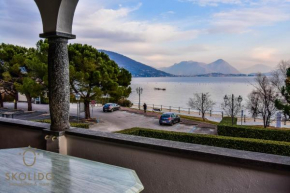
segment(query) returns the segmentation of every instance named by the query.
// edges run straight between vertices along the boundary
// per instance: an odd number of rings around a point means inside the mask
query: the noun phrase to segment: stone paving
[[[159,119],[160,113],[150,112],[144,114],[143,111],[127,108],[122,108],[122,110],[111,113],[104,113],[101,106],[94,108],[94,113],[92,117],[98,120],[92,125],[90,127],[91,130],[94,130],[106,132],[113,132],[134,127],[141,127],[162,130],[174,131],[191,133],[210,134],[214,135],[217,133],[215,125],[188,120],[182,119],[180,124],[176,124],[173,126],[159,126]],[[33,120],[50,119],[48,105],[33,104],[33,109],[36,111],[29,112],[25,111],[27,104],[23,103],[19,103],[18,106],[20,110],[13,110],[13,104],[9,104],[5,103],[5,106],[10,108],[4,108],[0,109],[0,112],[8,112],[6,111],[19,113],[13,117],[16,119],[29,120]],[[76,121],[76,104],[71,104],[71,120]]]

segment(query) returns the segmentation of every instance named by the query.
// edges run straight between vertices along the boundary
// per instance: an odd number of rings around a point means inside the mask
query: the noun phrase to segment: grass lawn
[[[215,125],[217,125],[220,123],[212,121],[206,119],[204,120],[200,117],[196,117],[184,115],[178,115],[183,119],[185,119],[194,121],[198,122],[207,123]],[[150,111],[147,110],[147,112],[153,112],[151,113],[161,114],[159,115],[163,114],[162,112]],[[129,108],[133,110],[142,111],[143,113],[143,110],[133,109],[135,108]]]
[[[182,115],[180,115],[181,118],[195,121],[200,122],[212,124],[214,125],[218,125],[220,123],[212,121],[205,119],[204,121],[201,117],[197,117]]]
[[[80,128],[89,129],[89,124],[85,123],[80,123],[70,122],[71,127],[75,127]],[[51,120],[47,119],[43,119],[45,120],[36,120],[35,122],[47,123],[50,124],[51,122]]]

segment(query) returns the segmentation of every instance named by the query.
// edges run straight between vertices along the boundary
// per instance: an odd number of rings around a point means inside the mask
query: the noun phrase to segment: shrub
[[[290,143],[286,142],[273,141],[256,139],[242,138],[231,137],[199,134],[194,134],[177,132],[156,130],[151,129],[137,128],[129,129],[117,132],[118,133],[140,136],[144,137],[162,139],[182,142],[213,146],[234,149],[265,153],[275,154],[279,155],[290,156]]]
[[[227,119],[224,118],[221,122],[217,127],[218,135],[225,136],[237,137],[246,138],[250,138],[268,140],[281,141],[290,142],[290,130],[288,129],[279,129],[263,128],[259,128],[252,126],[245,126],[231,125],[231,121],[229,124]]]
[[[89,124],[85,123],[76,123],[72,122],[70,123],[71,127],[75,127],[80,128],[89,129]],[[51,120],[47,119],[43,120],[37,120],[36,122],[46,123],[50,124],[51,122]]]
[[[132,105],[133,105],[131,101],[127,99],[120,99],[118,102],[119,105],[123,107],[132,107]]]
[[[232,124],[232,118],[230,117],[224,117],[220,123],[221,124],[233,125]],[[234,125],[237,125],[237,119],[238,118],[234,117]]]

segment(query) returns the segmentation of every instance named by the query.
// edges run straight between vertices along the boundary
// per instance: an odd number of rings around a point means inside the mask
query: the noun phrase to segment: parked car
[[[162,125],[167,124],[172,126],[173,124],[181,122],[180,121],[180,117],[176,114],[171,112],[167,112],[167,113],[162,114],[159,120],[159,124]]]
[[[103,108],[103,112],[112,112],[118,110],[120,110],[120,106],[118,104],[112,103],[108,103],[104,105]]]

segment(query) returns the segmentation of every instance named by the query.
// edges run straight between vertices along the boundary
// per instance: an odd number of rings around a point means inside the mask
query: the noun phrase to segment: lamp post
[[[108,94],[106,94],[106,102],[109,103],[109,101],[110,95]]]
[[[232,100],[231,105],[233,105],[229,108],[231,108],[231,115],[232,121],[232,125],[234,125],[234,110],[235,106],[234,101],[235,97],[234,99],[234,95],[233,93],[231,98]],[[226,94],[224,98],[225,106],[228,106],[229,104],[229,100],[230,100],[228,96]],[[241,96],[239,96],[238,99],[238,105],[241,106],[241,104],[242,100],[243,100]]]
[[[203,115],[204,110],[204,106],[205,94],[202,93],[202,105],[201,112],[202,110],[201,115],[202,113],[202,118],[204,118]]]
[[[67,47],[68,39],[74,39],[77,37],[72,34],[72,27],[74,14],[76,7],[78,3],[78,0],[35,0],[40,12],[42,20],[43,26],[43,33],[39,35],[42,38],[48,38],[49,47],[48,54],[48,74],[49,102],[51,121],[51,131],[60,131],[65,130],[70,128],[69,119],[70,99],[69,76],[69,66],[68,51]]]
[[[77,110],[78,124],[79,122],[79,102],[81,97],[78,93],[77,95],[76,93],[75,98],[77,102]]]
[[[140,102],[142,102],[140,100],[142,92],[143,92],[143,88],[139,87],[136,89],[136,91],[139,96],[139,103],[138,106],[140,111],[140,106],[141,106]]]
[[[44,91],[44,98],[47,99],[48,97],[48,91]]]

